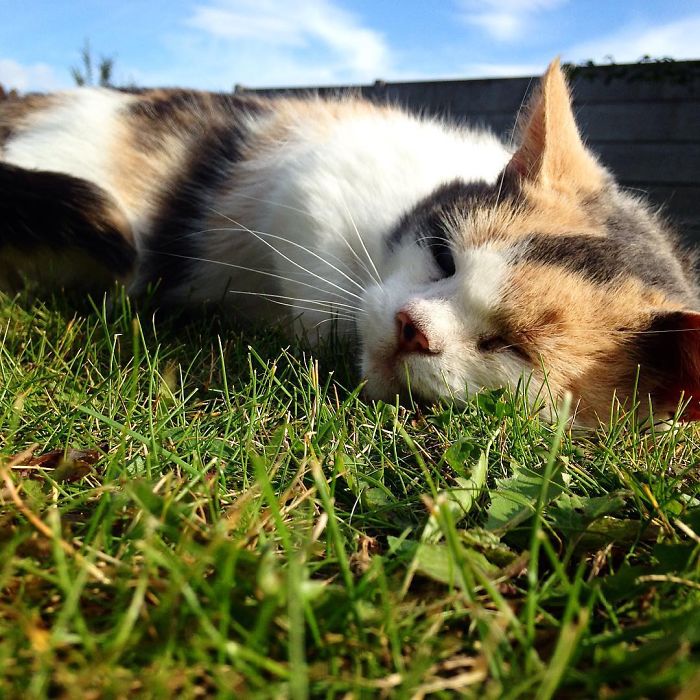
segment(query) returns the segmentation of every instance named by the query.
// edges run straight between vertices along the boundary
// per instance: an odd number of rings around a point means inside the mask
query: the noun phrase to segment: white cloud
[[[587,60],[602,62],[611,57],[617,62],[635,62],[646,55],[658,58],[663,57],[671,57],[677,59],[700,59],[700,15],[692,15],[683,19],[651,26],[638,24],[630,25],[599,38],[576,44],[563,53],[563,57],[567,60],[577,62]]]
[[[519,38],[528,30],[535,15],[541,12],[554,9],[564,4],[568,0],[459,0],[460,16],[465,23],[482,28],[492,37],[500,41],[512,41]]]
[[[236,81],[252,85],[297,83],[369,80],[387,73],[392,62],[390,51],[382,35],[376,31],[362,25],[356,17],[326,0],[216,0],[211,4],[197,6],[186,24],[217,42],[219,57],[225,56],[236,70]]]
[[[0,84],[7,88],[16,89],[22,92],[33,91],[50,91],[67,87],[68,79],[58,75],[53,67],[44,63],[37,63],[29,65],[24,65],[12,59],[0,58]]]

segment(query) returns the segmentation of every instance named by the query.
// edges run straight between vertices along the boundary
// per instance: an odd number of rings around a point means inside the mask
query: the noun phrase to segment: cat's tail
[[[135,264],[137,255],[131,228],[121,209],[109,193],[89,181],[61,173],[23,169],[0,161],[0,288],[15,289],[27,278],[52,286],[102,287],[111,280],[127,280]]]

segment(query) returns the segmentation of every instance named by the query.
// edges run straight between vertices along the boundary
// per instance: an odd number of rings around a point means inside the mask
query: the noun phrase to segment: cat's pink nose
[[[428,339],[425,335],[419,328],[409,314],[404,311],[399,311],[395,317],[397,326],[398,338],[398,352],[421,352],[423,353],[431,351]]]

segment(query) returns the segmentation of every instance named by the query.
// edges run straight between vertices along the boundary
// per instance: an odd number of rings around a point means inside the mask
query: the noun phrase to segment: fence
[[[700,61],[647,63],[578,68],[572,71],[572,86],[577,119],[587,143],[616,175],[624,186],[647,193],[652,201],[661,205],[688,241],[700,245]],[[505,136],[510,134],[517,111],[536,80],[531,78],[515,78],[393,83],[377,82],[372,86],[319,88],[312,91],[327,95],[351,89],[375,101],[390,101],[423,112],[484,125]],[[255,91],[265,94],[309,92],[308,89]]]

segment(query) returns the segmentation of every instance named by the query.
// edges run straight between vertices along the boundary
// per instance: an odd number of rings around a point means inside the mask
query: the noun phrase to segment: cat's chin
[[[362,372],[365,383],[363,391],[364,396],[368,399],[378,401],[393,402],[398,394],[399,398],[405,393],[401,384],[398,380],[395,374],[395,369],[392,364],[388,359],[372,356],[374,357],[364,357],[362,363]]]
[[[393,384],[378,384],[367,378],[363,391],[363,397],[368,401],[382,401],[385,403],[395,404],[397,400],[403,406],[417,405],[424,408],[442,400],[451,401],[454,397],[434,395],[426,396],[397,382]]]
[[[387,402],[395,402],[397,395],[402,403],[411,402],[430,403],[441,400],[466,400],[465,390],[458,391],[448,386],[435,363],[430,357],[414,356],[403,357],[394,352],[389,355],[375,354],[364,357],[362,363],[362,371],[365,382],[364,395],[371,400],[381,400]]]

